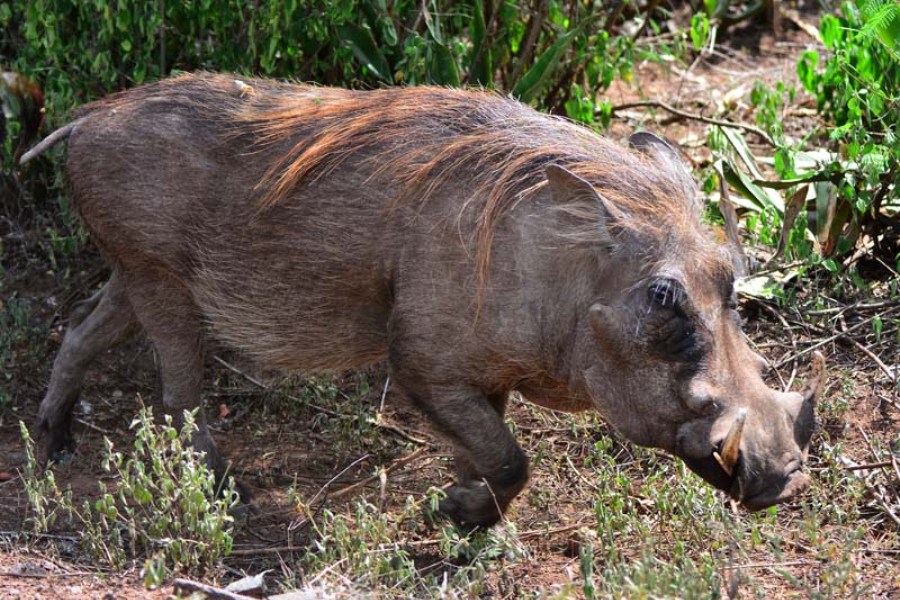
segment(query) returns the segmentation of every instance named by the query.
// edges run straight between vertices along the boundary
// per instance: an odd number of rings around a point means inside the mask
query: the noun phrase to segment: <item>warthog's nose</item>
[[[800,471],[799,467],[789,475],[783,481],[773,485],[767,485],[765,491],[740,499],[741,504],[750,511],[758,511],[787,501],[806,490],[810,483],[810,478],[807,474]]]

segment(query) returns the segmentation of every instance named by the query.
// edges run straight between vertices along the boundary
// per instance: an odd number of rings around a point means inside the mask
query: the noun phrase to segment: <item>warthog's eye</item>
[[[675,308],[678,303],[681,299],[684,293],[682,286],[677,282],[671,279],[660,279],[651,284],[648,289],[648,293],[651,301],[656,305],[663,308]]]
[[[729,310],[737,310],[738,306],[738,300],[736,291],[733,282],[729,287],[726,297],[726,308]]]
[[[685,291],[680,283],[671,279],[658,279],[648,286],[648,296],[652,305],[658,309],[650,315],[648,322],[652,343],[659,352],[670,359],[682,362],[696,362],[702,354],[701,344],[692,322],[682,307]]]

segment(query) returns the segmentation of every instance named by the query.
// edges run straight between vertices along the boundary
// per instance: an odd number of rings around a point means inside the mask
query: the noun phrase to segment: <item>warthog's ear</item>
[[[674,144],[650,132],[637,132],[628,137],[629,146],[634,149],[649,155],[658,157],[667,161],[676,162],[683,165],[682,157],[680,152]]]
[[[673,181],[679,184],[690,205],[698,214],[702,213],[702,203],[697,196],[696,186],[684,156],[676,144],[649,132],[637,132],[628,137],[629,146],[650,158],[660,165]]]
[[[545,170],[549,188],[555,204],[554,208],[564,215],[563,220],[572,224],[562,235],[574,241],[601,243],[609,245],[615,244],[609,228],[622,214],[603,198],[589,182],[560,165],[548,165]]]

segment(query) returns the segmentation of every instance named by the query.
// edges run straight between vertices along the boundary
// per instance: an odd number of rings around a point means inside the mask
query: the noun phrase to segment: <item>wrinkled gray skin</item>
[[[698,214],[673,214],[670,241],[650,240],[619,226],[629,214],[605,199],[603,191],[561,166],[543,167],[545,184],[505,213],[495,229],[489,274],[479,303],[469,240],[475,218],[460,207],[481,191],[463,178],[441,184],[426,201],[387,209],[399,192],[389,184],[371,182],[373,165],[354,157],[322,176],[300,183],[280,204],[261,210],[254,192],[285,145],[259,147],[246,137],[226,135],[225,126],[190,105],[182,106],[170,90],[128,107],[92,109],[25,160],[68,136],[67,168],[72,198],[93,238],[114,269],[107,286],[74,311],[36,423],[50,457],[71,446],[71,413],[87,366],[96,355],[137,330],[146,332],[159,354],[165,407],[174,417],[201,404],[204,338],[210,334],[269,367],[303,372],[357,368],[387,359],[393,384],[410,397],[454,446],[459,478],[441,509],[461,525],[494,524],[528,479],[528,461],[502,420],[508,393],[518,391],[537,404],[564,410],[596,409],[630,441],[675,453],[704,478],[755,510],[784,501],[807,487],[808,477],[800,471],[813,428],[814,388],[802,396],[767,389],[760,376],[762,361],[746,347],[734,308],[731,272],[707,268],[721,250],[702,236]],[[632,154],[675,179],[690,179],[676,153],[663,141],[646,133],[632,136]],[[729,476],[712,457],[741,408],[749,413],[734,474]],[[578,210],[589,211],[603,244],[567,243],[565,232]],[[201,413],[194,442],[220,474],[226,472]],[[209,106],[224,101],[210,88]],[[267,83],[256,81],[255,92],[265,94]],[[659,250],[648,258],[648,245]]]

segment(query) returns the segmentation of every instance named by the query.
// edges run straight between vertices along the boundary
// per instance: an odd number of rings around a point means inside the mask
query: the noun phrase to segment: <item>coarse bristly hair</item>
[[[656,239],[665,239],[675,233],[695,234],[699,228],[697,191],[691,176],[680,162],[630,150],[566,119],[543,114],[499,93],[425,86],[359,91],[240,78],[235,76],[202,73],[187,74],[112,96],[88,106],[88,110],[124,102],[138,102],[161,93],[180,95],[186,103],[201,107],[210,118],[227,120],[232,132],[262,146],[279,144],[290,149],[271,166],[258,188],[261,209],[286,201],[296,186],[327,175],[352,156],[372,163],[373,182],[401,188],[396,201],[426,200],[439,187],[451,181],[466,181],[475,191],[465,208],[479,209],[476,232],[478,273],[486,274],[495,225],[511,207],[546,184],[545,167],[559,164],[592,184],[605,201],[628,217],[615,225],[643,232]],[[560,209],[585,217],[583,203],[572,197],[572,205]],[[590,237],[589,229],[574,236]]]

